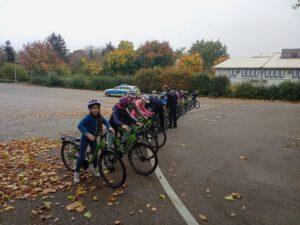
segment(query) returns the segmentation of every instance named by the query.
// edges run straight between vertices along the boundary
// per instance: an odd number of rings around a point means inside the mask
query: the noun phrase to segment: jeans
[[[159,120],[160,126],[163,130],[164,128],[164,111],[163,107],[155,107],[153,110],[156,116]]]
[[[80,143],[80,147],[79,156],[77,162],[75,171],[78,172],[80,172],[80,170],[84,162],[86,154],[86,151],[89,144],[91,151],[92,155],[96,149],[97,143],[96,141],[90,141],[86,136],[82,135],[81,138]],[[97,166],[97,158],[95,158],[93,162],[93,167],[96,168]]]
[[[172,105],[170,106],[169,107],[169,113],[170,123],[170,127],[175,126],[173,127],[177,127],[177,122],[176,111],[177,105]]]

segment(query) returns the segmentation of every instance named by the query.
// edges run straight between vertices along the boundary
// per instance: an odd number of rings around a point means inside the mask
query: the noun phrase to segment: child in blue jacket
[[[74,175],[74,182],[76,183],[80,181],[80,170],[84,162],[87,148],[89,144],[92,154],[95,150],[97,145],[96,140],[96,136],[102,133],[102,125],[104,124],[110,131],[114,132],[107,120],[100,114],[101,103],[94,99],[90,100],[88,104],[89,114],[87,115],[79,122],[78,127],[81,133],[80,148],[79,156],[78,158]],[[95,177],[100,175],[97,169],[97,158],[93,162],[93,168],[92,172]]]

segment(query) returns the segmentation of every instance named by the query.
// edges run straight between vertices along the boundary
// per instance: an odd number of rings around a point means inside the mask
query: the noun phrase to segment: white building
[[[218,76],[227,76],[233,84],[237,83],[248,82],[255,84],[263,84],[267,85],[278,84],[284,81],[300,81],[300,49],[283,49],[281,53],[263,54],[255,57],[247,58],[231,58],[215,66],[216,74]]]

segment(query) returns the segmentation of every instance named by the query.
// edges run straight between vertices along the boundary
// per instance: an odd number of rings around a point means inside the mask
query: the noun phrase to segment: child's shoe
[[[92,172],[92,173],[95,177],[99,177],[100,175],[99,171],[98,170],[98,169],[93,167]]]
[[[74,172],[74,183],[79,183],[80,181],[80,173],[78,172]]]

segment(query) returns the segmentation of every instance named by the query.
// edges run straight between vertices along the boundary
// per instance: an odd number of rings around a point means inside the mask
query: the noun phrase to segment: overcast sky
[[[43,39],[52,32],[60,33],[65,38],[68,48],[72,50],[83,48],[89,45],[104,46],[106,42],[111,41],[116,44],[123,39],[133,41],[136,47],[146,40],[156,39],[169,41],[173,48],[185,47],[189,48],[196,39],[219,39],[226,44],[231,56],[253,56],[263,52],[277,52],[284,48],[300,48],[300,9],[294,11],[291,6],[297,0],[170,0],[46,0],[0,0],[0,44],[10,39],[15,49],[20,49],[24,43]]]

